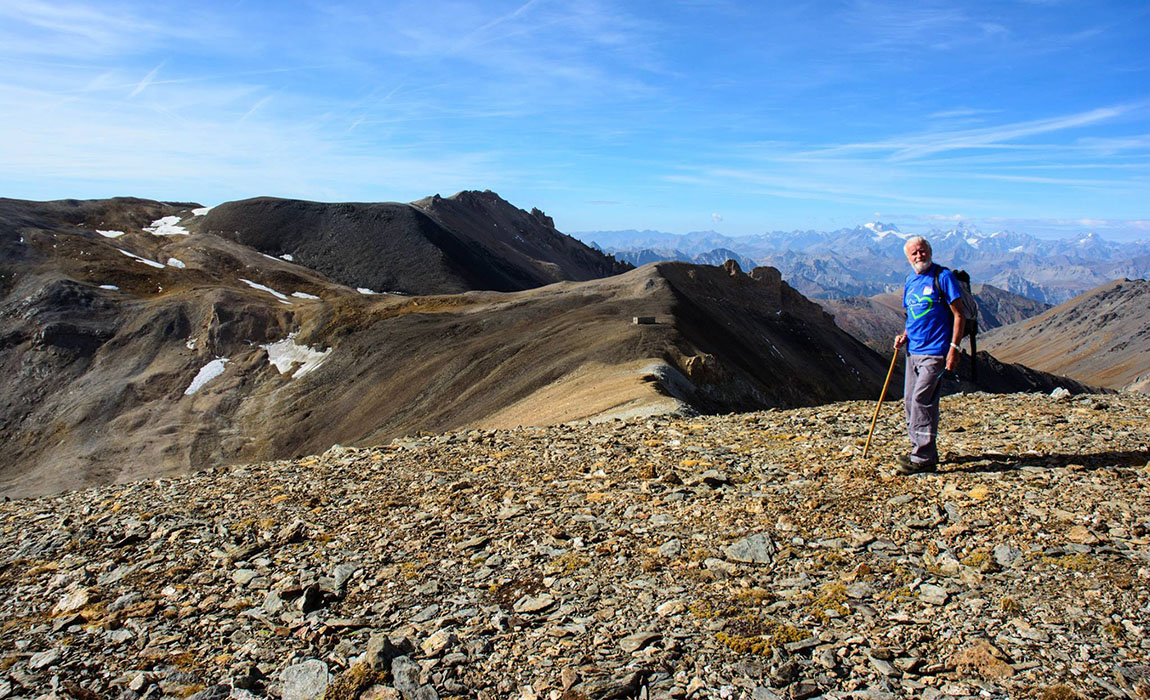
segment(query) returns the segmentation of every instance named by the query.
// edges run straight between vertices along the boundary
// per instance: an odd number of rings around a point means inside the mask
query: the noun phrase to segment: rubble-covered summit
[[[1139,395],[1069,396],[968,394],[943,398],[942,471],[903,479],[886,473],[903,444],[900,407],[886,405],[868,461],[860,458],[873,403],[847,402],[811,408],[688,418],[667,417],[412,437],[374,448],[333,448],[321,456],[214,469],[181,478],[145,481],[0,504],[0,698],[480,698],[1143,697],[1150,688],[1150,399]]]

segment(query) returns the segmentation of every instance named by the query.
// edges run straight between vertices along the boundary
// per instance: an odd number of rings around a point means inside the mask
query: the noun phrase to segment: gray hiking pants
[[[911,462],[915,464],[935,464],[939,461],[936,440],[939,418],[939,405],[942,375],[945,369],[946,358],[942,356],[907,354],[904,389],[907,429],[912,449],[910,455]]]

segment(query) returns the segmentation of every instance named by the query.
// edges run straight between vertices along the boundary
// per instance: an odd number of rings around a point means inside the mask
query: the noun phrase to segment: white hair
[[[924,244],[928,252],[933,253],[932,248],[929,242],[924,237],[916,235],[908,238],[904,244],[904,253],[909,250],[911,246],[919,243]]]

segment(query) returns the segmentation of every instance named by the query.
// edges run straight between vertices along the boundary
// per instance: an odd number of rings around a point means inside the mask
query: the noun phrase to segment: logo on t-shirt
[[[933,305],[933,298],[930,294],[930,287],[924,288],[925,296],[921,296],[912,292],[908,295],[908,311],[913,319],[919,319],[926,315],[931,309]]]

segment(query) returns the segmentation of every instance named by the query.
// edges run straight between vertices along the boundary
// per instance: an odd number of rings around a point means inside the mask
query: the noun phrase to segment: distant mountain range
[[[830,232],[810,231],[773,232],[743,237],[729,237],[710,231],[678,235],[652,231],[589,231],[572,235],[621,260],[679,259],[688,261],[732,251],[741,264],[771,265],[781,271],[785,280],[808,297],[831,299],[874,295],[899,289],[908,268],[901,248],[909,235],[895,226],[876,222]],[[932,244],[936,261],[949,267],[967,269],[975,281],[1038,301],[1056,304],[1117,278],[1145,278],[1150,276],[1150,241],[1123,243],[1108,241],[1093,233],[1057,240],[1041,239],[1024,233],[1005,231],[986,233],[962,224],[951,230],[931,230],[923,234]]]

